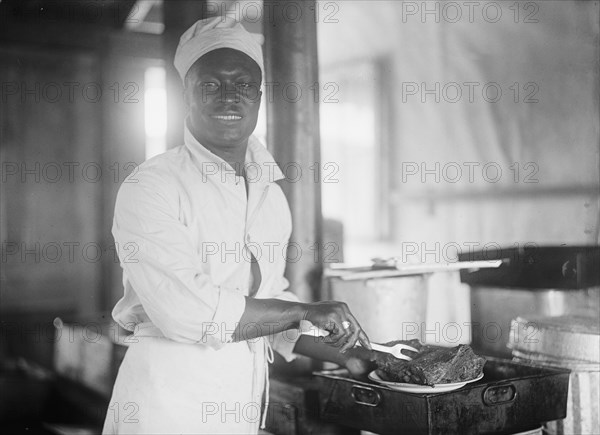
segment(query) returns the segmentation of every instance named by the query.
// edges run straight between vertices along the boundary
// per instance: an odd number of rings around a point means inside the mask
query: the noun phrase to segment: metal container
[[[542,426],[541,426],[534,428],[534,429],[523,432],[520,432],[512,435],[543,435],[543,430]]]
[[[539,361],[546,362],[552,365],[558,365],[569,368],[583,368],[588,367],[600,371],[600,322],[599,318],[575,316],[533,317],[519,316],[511,322],[511,328],[509,348],[520,354],[526,354]]]
[[[542,422],[563,418],[566,414],[569,373],[567,369],[541,367],[499,359],[489,358],[485,366],[483,379],[451,392],[432,394],[413,394],[400,392],[378,384],[354,380],[341,371],[315,373],[319,381],[320,417],[327,421],[381,434],[446,434],[450,433],[471,434],[505,434],[527,431],[539,427]]]
[[[511,353],[507,346],[509,339],[510,321],[518,316],[550,316],[573,315],[596,317],[600,315],[600,248],[596,246],[567,246],[541,247],[533,245],[517,248],[507,248],[490,251],[479,251],[466,253],[459,256],[460,261],[504,260],[502,266],[496,269],[466,270],[461,271],[461,281],[470,285],[471,297],[472,346],[478,351],[505,358],[511,358]]]
[[[54,320],[55,329],[53,366],[56,372],[66,378],[81,384],[105,396],[110,397],[118,369],[124,356],[126,341],[121,334],[122,330],[117,324],[110,320],[105,320],[105,316],[99,315],[94,317],[90,317],[84,321],[74,321],[64,322],[59,317]]]
[[[512,319],[521,316],[530,316],[595,315],[600,294],[600,288],[569,290],[555,290],[551,289],[535,290],[524,288],[512,288],[471,286],[471,305],[472,345],[477,351],[504,358],[509,358],[513,355],[508,347]]]
[[[571,370],[566,419],[546,423],[546,432],[552,434],[597,434],[600,427],[600,320],[596,317],[559,316],[546,318],[532,317],[526,318],[520,317],[512,321],[509,346],[512,350],[515,360],[528,362],[551,367],[563,367]]]
[[[567,290],[588,288],[600,285],[600,271],[597,266],[600,262],[600,246],[538,246],[534,244],[527,244],[520,247],[499,248],[463,253],[459,255],[459,261],[478,261],[503,260],[503,265],[499,268],[472,270],[461,270],[461,280],[473,286],[537,289],[560,289]]]
[[[0,407],[0,423],[17,422],[30,423],[40,421],[46,416],[46,408],[51,396],[54,378],[48,370],[20,358],[16,360],[1,360],[0,365]]]
[[[328,279],[328,298],[346,303],[372,341],[381,343],[391,341],[405,336],[421,337],[420,329],[426,320],[427,308],[427,283],[428,275],[413,275],[398,277],[351,280],[344,280],[334,277]]]

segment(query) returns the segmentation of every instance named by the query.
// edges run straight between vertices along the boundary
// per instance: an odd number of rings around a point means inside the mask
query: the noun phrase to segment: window
[[[166,142],[167,118],[166,108],[167,106],[166,85],[166,73],[164,67],[153,67],[146,68],[145,77],[144,97],[145,121],[145,129],[146,141],[145,152],[146,160],[167,150]]]
[[[389,219],[387,192],[387,164],[381,163],[389,161],[386,142],[388,126],[387,99],[381,88],[381,63],[373,59],[360,62],[353,62],[351,66],[344,64],[322,70],[320,78],[322,91],[320,111],[321,116],[322,190],[322,208],[324,218],[342,222],[344,230],[344,262],[367,262],[376,251],[368,248],[377,246],[388,237],[387,223]]]

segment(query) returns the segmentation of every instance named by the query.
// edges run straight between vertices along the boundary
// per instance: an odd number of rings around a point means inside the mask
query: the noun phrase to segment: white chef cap
[[[256,37],[246,30],[243,25],[231,17],[221,16],[199,20],[194,24],[181,36],[174,60],[174,65],[184,82],[187,73],[196,60],[208,52],[222,48],[229,48],[238,50],[246,54],[258,64],[264,77],[264,66],[261,46]]]

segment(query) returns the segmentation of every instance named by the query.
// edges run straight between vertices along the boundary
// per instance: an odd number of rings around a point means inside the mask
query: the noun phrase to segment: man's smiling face
[[[248,139],[256,126],[260,104],[260,96],[261,70],[255,61],[240,51],[227,48],[223,48],[209,52],[196,61],[187,73],[185,81],[185,98],[189,116],[189,128],[201,144],[210,148],[235,148],[246,145]]]

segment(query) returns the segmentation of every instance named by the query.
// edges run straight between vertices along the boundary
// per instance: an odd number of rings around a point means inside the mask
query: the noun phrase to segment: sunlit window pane
[[[166,151],[166,141],[167,119],[166,107],[167,103],[166,86],[166,75],[164,67],[149,67],[145,73],[145,92],[144,96],[145,110],[146,160]]]

